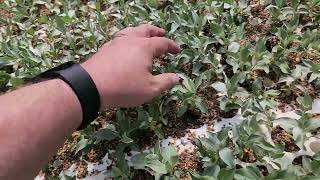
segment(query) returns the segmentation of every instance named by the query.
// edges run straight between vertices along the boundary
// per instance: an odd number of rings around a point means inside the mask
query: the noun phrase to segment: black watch
[[[94,82],[86,70],[82,68],[80,64],[73,62],[68,62],[63,64],[45,72],[39,75],[37,78],[42,78],[51,79],[58,78],[62,80],[69,85],[77,96],[80,102],[82,109],[83,114],[83,118],[82,123],[78,129],[79,130],[84,128],[97,118],[100,106],[100,96],[96,86]]]

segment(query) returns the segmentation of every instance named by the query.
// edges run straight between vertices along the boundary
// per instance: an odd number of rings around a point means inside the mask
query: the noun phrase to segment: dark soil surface
[[[268,176],[269,173],[267,168],[268,167],[259,165],[256,167],[258,167],[260,171],[264,176]]]
[[[217,96],[215,90],[211,87],[207,87],[209,88],[202,89],[198,92],[198,96],[202,98],[204,103],[206,104],[208,109],[208,113],[201,113],[201,112],[189,109],[187,111],[182,117],[178,117],[176,116],[178,109],[178,104],[174,103],[171,103],[170,107],[170,111],[167,116],[168,121],[168,125],[164,127],[165,136],[182,137],[187,133],[185,129],[195,129],[200,127],[204,125],[204,124],[213,125],[220,115],[219,102],[215,99],[217,99]]]
[[[247,21],[246,27],[245,27],[247,34],[246,32],[246,36],[242,43],[242,44],[246,44],[246,42],[250,42],[255,41],[257,37],[261,37],[267,35],[269,32],[271,28],[270,24],[268,24],[266,23],[270,16],[270,14],[266,7],[260,4],[259,1],[253,0],[254,1],[250,1],[252,18],[251,16]],[[253,23],[255,20],[255,18],[258,18],[262,20],[262,22],[258,24]]]
[[[293,139],[285,130],[278,126],[278,127],[272,130],[271,135],[273,142],[277,144],[281,144],[285,146],[285,147],[284,151],[289,152],[296,152],[300,150],[300,149],[295,143]]]
[[[303,157],[308,158],[312,158],[309,156],[299,156],[294,159],[292,164],[295,165],[300,165],[300,167],[303,163],[302,162]]]
[[[141,130],[137,133],[139,133],[138,138],[137,136],[136,141],[140,149],[143,150],[147,148],[147,147],[151,147],[155,145],[158,141],[159,139],[156,135],[152,130]]]
[[[179,137],[183,137],[186,133],[186,129],[191,129],[200,127],[205,123],[199,118],[201,117],[201,113],[195,111],[189,110],[181,117],[177,117],[178,107],[176,103],[171,103],[170,106],[170,111],[167,115],[166,117],[168,120],[168,125],[163,127],[165,129],[163,129],[165,136]]]
[[[81,161],[77,163],[77,168],[76,170],[77,174],[77,178],[84,178],[88,175],[87,168],[87,163],[83,161]]]
[[[182,152],[184,153],[180,154],[179,160],[178,169],[180,169],[186,172],[191,172],[200,170],[202,165],[199,158],[196,154],[196,152],[189,153],[187,152]]]
[[[11,18],[12,15],[11,14],[9,11],[2,9],[0,9],[0,17],[3,19]],[[4,26],[4,25],[0,20],[0,27]],[[1,0],[0,1],[0,3],[2,3]]]
[[[134,176],[131,178],[134,180],[153,180],[154,178],[149,172],[142,170],[135,170],[134,172]]]
[[[55,161],[59,161],[63,162],[63,163],[56,167],[50,166],[45,170],[46,176],[51,177],[55,177],[59,175],[62,170],[66,170],[70,168],[72,164],[76,163],[78,161],[80,154],[76,155],[74,151],[74,147],[75,147],[80,135],[79,132],[75,132],[72,136],[72,140],[66,141],[63,146],[63,147],[58,150],[57,155],[52,158],[48,164],[54,164]]]
[[[248,148],[246,148],[245,147],[243,156],[242,161],[249,163],[253,163],[257,161],[257,158],[254,153],[252,149]]]
[[[306,52],[302,54],[302,58],[310,60],[315,63],[316,63],[320,64],[320,53],[316,51],[309,51],[311,52]]]

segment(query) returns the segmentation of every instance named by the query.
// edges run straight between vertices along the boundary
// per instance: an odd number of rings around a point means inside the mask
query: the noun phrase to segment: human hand
[[[115,39],[105,45],[90,59],[84,63],[82,65],[90,75],[94,81],[100,94],[102,110],[113,107],[131,107],[140,105],[151,100],[155,97],[179,83],[179,77],[173,73],[168,73],[155,76],[151,74],[153,63],[153,59],[162,55],[169,53],[175,54],[181,51],[179,46],[173,41],[164,37],[165,33],[165,30],[149,25],[143,25],[134,28],[130,27],[125,29],[117,34]]]

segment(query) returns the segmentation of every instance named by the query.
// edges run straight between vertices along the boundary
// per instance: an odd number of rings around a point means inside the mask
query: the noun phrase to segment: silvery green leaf
[[[177,116],[180,117],[184,115],[188,109],[189,105],[187,104],[183,104],[185,105],[182,105],[179,109],[177,113]]]
[[[76,151],[75,152],[76,154],[80,151],[84,149],[86,147],[87,147],[89,140],[84,138],[80,140],[77,144]]]
[[[311,145],[309,145],[311,150],[316,153],[320,152],[320,142],[318,141],[314,141],[309,144]]]
[[[222,36],[224,34],[224,30],[222,26],[221,25],[216,23],[212,23],[211,26],[211,30],[214,34],[218,36]]]
[[[172,167],[173,167],[178,163],[179,159],[178,154],[176,148],[172,146],[168,146],[168,147],[163,148],[162,153],[161,152],[164,162],[168,162],[171,166]]]
[[[217,178],[216,177],[208,176],[203,176],[196,174],[192,174],[194,180],[217,180]]]
[[[228,51],[233,53],[237,53],[238,52],[240,48],[240,44],[236,42],[232,42],[228,47]]]
[[[147,0],[149,6],[154,8],[158,7],[159,3],[158,0]]]
[[[229,148],[225,148],[219,151],[219,155],[222,161],[225,163],[231,168],[235,167],[235,161],[233,153]]]
[[[262,178],[260,174],[260,170],[257,167],[253,166],[248,166],[237,170],[235,175],[235,179],[239,180],[242,179],[247,179],[249,180],[258,179]]]
[[[303,148],[303,145],[305,141],[305,135],[304,131],[300,128],[298,127],[294,127],[296,128],[293,128],[292,132],[293,136],[293,140],[294,139],[297,146],[301,149]]]
[[[220,170],[220,166],[218,165],[213,165],[205,168],[203,174],[209,176],[214,177],[218,177]]]
[[[108,1],[110,4],[115,3],[121,0],[108,0]]]
[[[132,143],[133,141],[133,139],[129,138],[126,133],[124,133],[121,138],[121,141],[126,144]]]
[[[144,169],[147,164],[147,162],[146,158],[147,154],[143,153],[135,155],[130,159],[130,160],[133,166],[138,169]]]
[[[296,65],[296,67],[292,72],[292,77],[296,79],[300,79],[302,80],[306,79],[307,75],[311,72],[310,69],[310,68],[304,66],[298,65]]]
[[[118,133],[115,131],[111,129],[105,128],[107,129],[102,129],[98,131],[94,134],[94,137],[99,141],[107,140],[108,141],[112,140],[118,137]]]
[[[148,160],[147,162],[147,166],[154,171],[159,174],[167,174],[168,172],[166,168],[166,166],[163,162],[162,164],[159,160]]]
[[[312,108],[311,113],[316,114],[320,114],[320,99],[318,98],[319,99],[314,99],[312,106]]]
[[[289,85],[290,84],[296,80],[292,77],[288,76],[289,77],[283,77],[279,79],[278,83],[283,83],[284,82]]]
[[[160,127],[156,127],[154,130],[155,133],[159,139],[164,139],[165,137],[163,132],[161,128]]]
[[[188,91],[194,93],[196,92],[196,89],[195,84],[192,79],[191,79],[185,75],[183,74],[178,74],[181,79],[182,77],[183,81],[182,83]]]
[[[196,105],[197,108],[203,113],[208,113],[208,109],[206,105],[200,100],[201,101],[196,101],[195,105]]]
[[[211,85],[217,92],[223,93],[226,93],[227,92],[227,88],[225,83],[220,82],[216,82]]]
[[[235,169],[228,169],[224,168],[223,170],[222,168],[219,174],[218,179],[229,180],[233,180],[234,178],[235,173]]]
[[[288,132],[290,132],[294,129],[292,128],[298,127],[298,123],[297,120],[292,119],[288,118],[281,118],[277,119],[273,121],[273,125],[274,127],[279,126],[281,127]]]
[[[320,73],[312,73],[310,76],[310,77],[308,81],[310,83],[311,83],[317,79],[320,79]]]

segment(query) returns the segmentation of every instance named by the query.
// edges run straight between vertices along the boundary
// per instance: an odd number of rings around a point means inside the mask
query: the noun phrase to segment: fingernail
[[[176,43],[177,44],[176,49],[176,53],[181,53],[182,49],[180,45]]]
[[[180,52],[181,52],[183,48],[182,47],[180,44],[178,44]]]
[[[179,83],[181,79],[177,73],[174,78],[174,81],[177,83]]]

